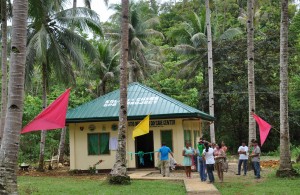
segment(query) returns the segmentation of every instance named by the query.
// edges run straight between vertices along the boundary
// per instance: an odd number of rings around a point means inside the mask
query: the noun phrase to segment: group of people
[[[215,168],[216,169],[218,177],[221,182],[223,182],[223,177],[224,179],[223,173],[226,168],[225,164],[226,160],[226,154],[227,148],[224,143],[218,144],[210,143],[200,138],[198,145],[197,144],[198,150],[198,160],[200,177],[201,181],[206,181],[207,179],[207,174],[209,179],[208,183],[214,183],[215,180],[213,172]]]
[[[241,167],[243,163],[244,176],[248,175],[247,174],[248,166],[247,168],[249,156],[251,159],[252,167],[254,171],[254,174],[256,179],[260,179],[260,155],[261,151],[259,146],[257,140],[253,139],[252,138],[250,148],[247,147],[245,142],[243,141],[241,146],[238,149],[239,158],[238,167],[238,173],[235,175],[241,175]]]
[[[197,150],[192,148],[189,142],[186,142],[185,146],[182,152],[184,159],[182,164],[185,168],[186,177],[191,178],[192,167],[194,159],[194,156],[197,156],[198,171],[199,171],[201,181],[206,181],[208,175],[209,183],[214,183],[215,181],[213,171],[216,169],[219,180],[223,182],[224,177],[223,172],[226,171],[228,163],[226,156],[227,147],[226,147],[224,142],[218,144],[210,143],[200,138],[197,146]],[[260,179],[260,155],[261,151],[256,140],[252,140],[249,149],[244,141],[238,149],[239,158],[238,167],[238,173],[235,175],[241,175],[241,167],[243,163],[243,170],[245,176],[247,174],[247,170],[248,158],[250,157],[252,162],[255,178]],[[173,154],[170,149],[163,143],[162,146],[158,151],[160,155],[161,165],[161,173],[165,178],[165,176],[169,177],[169,160],[168,155],[170,154],[173,159]]]

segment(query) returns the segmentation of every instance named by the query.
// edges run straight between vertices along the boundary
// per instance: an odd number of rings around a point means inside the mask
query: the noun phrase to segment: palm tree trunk
[[[6,0],[1,0],[1,18],[2,24],[1,28],[2,32],[2,75],[2,80],[1,107],[1,111],[0,130],[0,145],[1,147],[1,142],[2,140],[5,123],[5,119],[7,110],[7,11]]]
[[[128,27],[129,0],[122,0],[122,36],[121,45],[122,43],[121,52],[121,56],[120,79],[120,105],[119,118],[118,141],[118,148],[116,154],[116,161],[111,171],[108,179],[111,184],[130,184],[130,178],[127,174],[126,161],[126,143],[127,121],[127,74],[128,48],[128,38],[129,34]]]
[[[41,133],[40,151],[39,158],[39,163],[38,170],[40,171],[44,171],[44,155],[45,147],[46,135],[46,131],[44,130],[42,130]],[[43,89],[43,108],[44,110],[47,106],[47,91],[46,72],[46,65],[47,64],[43,63],[42,68],[42,75],[43,83],[42,81]]]
[[[66,131],[66,127],[64,127],[63,129],[62,127],[60,141],[58,152],[58,162],[63,164],[64,162],[64,155],[65,143]]]
[[[77,0],[73,0],[73,8],[76,8],[77,6]]]
[[[255,90],[254,69],[254,30],[253,23],[254,5],[253,0],[248,0],[247,3],[248,22],[247,23],[247,48],[248,68],[248,83],[249,105],[248,109],[249,125],[249,146],[252,139],[256,139],[256,124],[252,114],[255,110]]]
[[[27,28],[28,0],[14,0],[13,9],[12,29],[12,33],[10,69],[9,75],[10,75],[8,92],[8,102],[6,120],[4,130],[3,139],[0,152],[0,194],[6,195],[7,194],[14,195],[18,194],[17,181],[17,168],[18,162],[17,160],[19,148],[20,135],[20,131],[22,127],[23,106],[24,98],[24,77],[25,73],[26,51]]]
[[[289,127],[288,116],[288,0],[281,0],[281,16],[280,39],[280,164],[279,169],[276,174],[277,176],[282,177],[287,177],[292,176],[296,173],[292,169],[290,149]]]
[[[209,114],[212,116],[214,116],[214,89],[213,82],[214,84],[213,77],[213,65],[212,46],[212,39],[211,28],[210,15],[209,0],[205,0],[206,12],[206,19],[207,33],[207,37],[208,55],[208,66],[209,92]],[[211,142],[214,142],[215,144],[215,127],[214,123],[211,123],[210,126],[210,132]]]

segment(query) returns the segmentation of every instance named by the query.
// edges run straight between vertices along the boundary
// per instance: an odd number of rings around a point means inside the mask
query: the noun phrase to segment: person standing
[[[223,164],[225,160],[226,156],[225,152],[223,151],[222,146],[221,144],[216,144],[216,147],[214,152],[216,168],[219,180],[221,181],[219,182],[223,182]]]
[[[203,138],[200,138],[199,141],[198,146],[197,144],[198,150],[198,154],[197,158],[198,158],[199,169],[198,169],[200,176],[201,181],[206,181],[207,177],[207,175],[205,171],[206,169],[206,164],[204,158],[202,156],[203,152],[205,148]]]
[[[182,152],[183,157],[184,155],[183,164],[184,168],[185,166],[185,171],[187,178],[191,178],[191,170],[192,162],[194,154],[194,150],[190,147],[190,143],[186,142],[185,146]]]
[[[251,155],[249,156],[253,159],[252,160],[254,171],[255,177],[256,179],[260,179],[261,175],[260,177],[260,157],[261,151],[259,145],[258,147],[258,143],[256,139],[253,143],[254,144],[254,148]]]
[[[209,180],[208,184],[209,183],[214,183],[215,180],[214,177],[213,173],[215,161],[214,158],[214,150],[210,147],[209,147],[208,143],[205,143],[205,150],[203,152],[203,156],[205,159],[207,168],[207,172]]]
[[[227,146],[226,146],[224,141],[221,142],[221,147],[222,149],[225,153],[225,155],[228,149]]]
[[[240,175],[241,173],[241,166],[243,163],[244,175],[245,177],[247,173],[248,154],[248,147],[246,145],[245,141],[242,141],[242,145],[238,148],[239,159],[238,168],[238,173],[235,175]]]
[[[169,154],[170,152],[170,154],[174,159],[173,154],[169,147],[166,146],[165,143],[162,143],[162,147],[158,150],[158,156],[156,157],[160,158],[161,166],[161,173],[163,176],[163,177],[167,176],[168,177],[170,176],[170,172],[169,167],[170,167]]]

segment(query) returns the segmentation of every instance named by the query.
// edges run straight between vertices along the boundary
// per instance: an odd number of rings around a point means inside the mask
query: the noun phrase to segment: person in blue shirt
[[[170,176],[170,172],[169,167],[170,167],[169,152],[170,154],[174,159],[173,154],[169,147],[166,146],[165,143],[162,143],[162,147],[158,150],[158,156],[156,157],[160,158],[161,164],[161,173],[163,176],[163,177],[167,176],[168,177]]]

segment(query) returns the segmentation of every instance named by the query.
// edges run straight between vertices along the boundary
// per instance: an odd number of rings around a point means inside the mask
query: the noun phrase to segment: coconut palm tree
[[[126,159],[126,143],[127,121],[127,66],[129,46],[128,40],[129,34],[128,28],[129,26],[128,18],[129,18],[129,0],[122,0],[122,22],[121,20],[122,29],[121,54],[120,80],[120,108],[119,117],[118,140],[118,146],[116,154],[116,161],[110,173],[109,180],[110,184],[130,184],[130,178],[127,174]]]
[[[1,18],[2,24],[1,24],[2,44],[2,53],[1,57],[2,73],[2,77],[1,100],[1,109],[0,128],[0,147],[1,145],[1,144],[3,133],[5,122],[6,111],[7,101],[7,1],[5,0],[1,0]]]
[[[199,16],[194,12],[188,20],[188,21],[179,24],[177,28],[169,32],[168,36],[177,37],[178,44],[173,48],[176,52],[185,56],[186,57],[181,63],[177,64],[182,70],[177,74],[181,78],[185,78],[188,80],[195,77],[201,69],[203,65],[203,59],[207,54],[207,43],[206,26],[206,22],[205,9],[203,9]],[[230,28],[222,32],[218,32],[217,27],[212,26],[212,37],[213,49],[217,47],[220,44],[225,41],[234,39],[237,36],[242,34],[242,31],[238,28]]]
[[[111,81],[112,83],[115,76],[118,71],[117,68],[119,64],[119,52],[115,53],[112,51],[110,41],[99,41],[96,46],[98,54],[98,58],[94,59],[93,64],[93,68],[96,69],[92,72],[96,73],[99,78],[99,82],[97,88],[97,96],[101,96],[107,93],[108,82]]]
[[[205,1],[206,13],[206,22],[207,36],[207,40],[208,66],[208,75],[209,93],[209,114],[212,116],[214,116],[214,95],[213,76],[213,65],[212,46],[212,40],[211,25],[210,18],[211,12],[210,14],[209,0],[207,0]],[[215,127],[214,123],[211,123],[210,126],[210,134],[211,142],[214,143],[215,143]]]
[[[152,17],[142,16],[141,7],[143,5],[132,3],[129,6],[129,52],[128,56],[129,78],[129,83],[133,82],[148,76],[151,75],[151,71],[156,70],[162,65],[158,62],[153,60],[148,59],[146,54],[146,50],[152,48],[154,51],[156,47],[148,41],[148,37],[158,37],[163,38],[164,36],[159,32],[152,28],[159,24],[159,20],[158,17]],[[121,6],[118,4],[114,4],[109,7],[116,11],[111,18],[115,25],[108,29],[106,35],[112,39],[112,44],[115,49],[119,50],[121,42],[120,41],[121,37],[119,25],[118,26],[121,14]]]
[[[185,59],[177,65],[182,68],[178,75],[179,77],[184,78],[188,80],[195,77],[200,71],[204,71],[203,57],[207,55],[208,69],[209,100],[209,111],[212,116],[214,115],[214,103],[213,80],[213,60],[212,56],[213,48],[213,42],[215,47],[219,44],[224,41],[233,39],[238,35],[243,34],[239,28],[230,28],[223,32],[220,32],[215,29],[211,30],[211,25],[210,20],[206,19],[210,17],[209,1],[206,0],[206,9],[201,11],[201,15],[199,16],[195,13],[191,16],[187,22],[180,24],[178,28],[175,28],[174,32],[170,32],[170,36],[179,36],[178,40],[181,44],[175,46],[174,50],[180,54],[185,55]],[[214,125],[213,122],[210,126],[210,131],[211,141],[214,142],[215,140]]]
[[[29,9],[29,17],[30,23],[28,27],[27,57],[26,66],[26,82],[30,83],[31,76],[35,70],[35,65],[42,75],[43,97],[43,108],[47,107],[47,91],[49,79],[51,74],[54,74],[57,79],[68,85],[75,83],[75,79],[73,69],[73,64],[78,68],[83,68],[84,66],[83,54],[91,58],[97,58],[97,53],[91,44],[73,30],[70,30],[69,27],[75,27],[81,30],[93,29],[96,33],[102,33],[98,16],[95,12],[87,8],[79,8],[63,10],[61,6],[62,0],[52,1],[46,1],[32,0]],[[42,131],[41,136],[41,144],[39,164],[39,170],[43,170],[44,154],[46,131]]]
[[[254,68],[254,18],[254,4],[253,0],[248,0],[247,3],[247,13],[248,17],[247,24],[247,48],[248,68],[248,92],[249,96],[248,98],[249,104],[248,108],[249,128],[249,146],[252,139],[256,139],[256,124],[252,114],[255,110],[255,89]]]
[[[280,164],[279,169],[276,174],[277,176],[282,177],[286,177],[293,176],[295,173],[292,168],[291,156],[290,149],[289,124],[288,109],[288,21],[289,23],[288,16],[288,0],[281,0],[281,10],[280,43]]]
[[[10,69],[9,73],[10,77],[9,79],[7,112],[2,144],[1,143],[0,156],[0,194],[11,194],[13,195],[18,194],[17,183],[17,166],[18,162],[17,160],[20,137],[20,132],[22,125],[23,106],[24,88],[24,77],[26,57],[27,20],[28,2],[27,0],[14,0],[13,8],[12,31],[12,35]]]
[[[12,17],[12,8],[11,1],[5,0],[1,0],[1,36],[2,40],[1,63],[2,70],[1,81],[2,79],[1,88],[1,108],[0,129],[0,145],[1,147],[1,143],[4,129],[6,112],[7,110],[7,67],[7,60],[8,56],[7,55],[7,50],[8,40],[10,36],[11,28],[7,26],[7,20]]]

